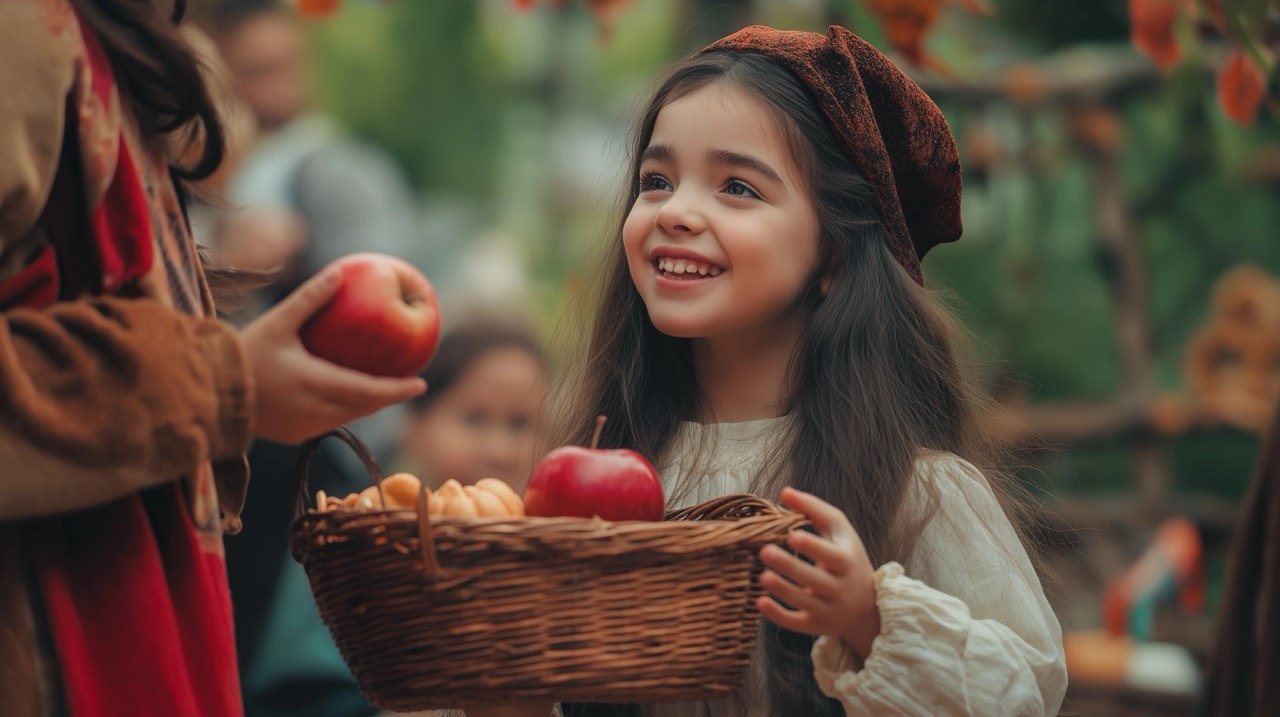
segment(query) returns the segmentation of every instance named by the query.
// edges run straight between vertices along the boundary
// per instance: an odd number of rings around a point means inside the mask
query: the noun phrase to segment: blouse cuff
[[[963,644],[969,615],[967,606],[960,600],[932,589],[921,582],[906,576],[900,563],[890,562],[875,571],[876,601],[880,616],[881,631],[875,639],[861,669],[856,669],[857,659],[851,647],[838,637],[822,636],[816,640],[811,653],[816,681],[824,694],[835,699],[858,692],[872,683],[880,685],[911,685],[911,674],[920,668],[946,657],[937,654],[939,646]]]

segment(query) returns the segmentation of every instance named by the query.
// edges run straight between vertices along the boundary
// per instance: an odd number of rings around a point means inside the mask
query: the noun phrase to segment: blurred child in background
[[[422,374],[431,390],[410,405],[399,441],[405,468],[418,475],[433,489],[451,477],[466,485],[490,476],[520,486],[533,462],[540,404],[543,398],[546,361],[542,348],[532,336],[519,329],[493,324],[473,324],[454,329],[443,338],[435,358]]]

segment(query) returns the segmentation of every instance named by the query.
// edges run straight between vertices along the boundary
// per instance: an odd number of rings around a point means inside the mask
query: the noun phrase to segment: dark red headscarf
[[[924,283],[919,260],[936,244],[958,240],[962,231],[960,214],[961,172],[955,141],[939,108],[923,90],[880,52],[845,28],[833,25],[825,36],[808,32],[783,31],[753,25],[704,47],[702,53],[722,51],[756,53],[779,62],[809,88],[849,156],[873,188],[882,222],[893,255],[917,282]]]

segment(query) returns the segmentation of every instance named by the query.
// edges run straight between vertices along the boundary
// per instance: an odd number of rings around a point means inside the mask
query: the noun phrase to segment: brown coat
[[[23,717],[49,712],[57,697],[48,693],[48,667],[42,664],[27,570],[19,544],[23,520],[101,505],[125,495],[191,475],[202,463],[213,463],[223,526],[235,530],[247,478],[243,456],[251,437],[252,389],[246,360],[234,331],[214,318],[198,265],[189,265],[196,253],[184,226],[163,226],[158,233],[153,275],[141,282],[144,297],[133,299],[83,297],[38,310],[12,309],[0,313],[0,692],[3,714]],[[75,112],[86,92],[80,33],[66,0],[18,0],[0,5],[0,285],[17,275],[48,242],[40,221],[60,159],[67,117],[77,119],[83,145],[87,123],[84,111]],[[126,108],[106,107],[135,149],[134,157],[146,156]],[[154,208],[177,206],[172,185],[155,181]],[[86,167],[86,195],[96,191],[92,167]],[[148,172],[164,165],[163,158],[149,157]]]

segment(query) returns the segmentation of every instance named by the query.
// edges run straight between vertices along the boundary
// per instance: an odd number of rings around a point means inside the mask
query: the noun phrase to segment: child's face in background
[[[624,224],[623,240],[631,277],[655,326],[668,335],[691,338],[739,335],[766,337],[792,334],[802,318],[798,298],[814,276],[819,256],[817,215],[800,171],[794,162],[782,127],[764,104],[734,86],[710,85],[669,103],[660,111],[640,171],[640,193]]]
[[[434,487],[451,478],[465,484],[473,484],[484,477],[495,477],[513,484],[523,480],[521,472],[531,466],[536,436],[536,420],[543,393],[543,373],[540,361],[523,348],[503,347],[485,353],[424,411],[409,417],[403,440],[404,451],[414,470]]]

